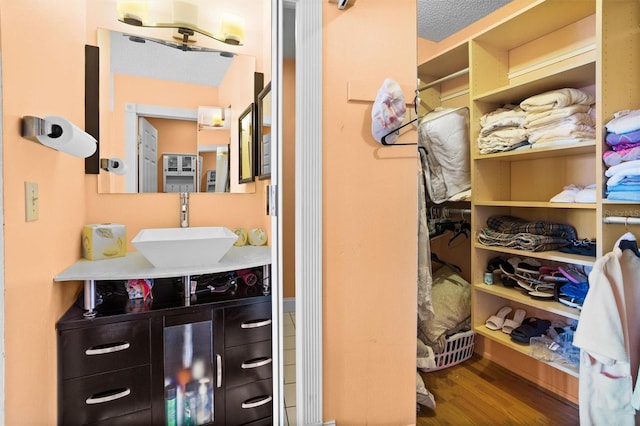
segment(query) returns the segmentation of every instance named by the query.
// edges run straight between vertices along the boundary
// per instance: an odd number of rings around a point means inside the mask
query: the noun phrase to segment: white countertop
[[[218,263],[210,265],[187,267],[155,267],[150,263],[138,252],[130,252],[124,257],[102,260],[92,260],[80,259],[55,277],[53,281],[115,280],[143,278],[162,278],[223,272],[254,267],[271,264],[271,246],[251,246],[237,247],[233,246]]]

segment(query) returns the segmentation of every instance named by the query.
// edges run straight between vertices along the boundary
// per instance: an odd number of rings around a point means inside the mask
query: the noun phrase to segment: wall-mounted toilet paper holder
[[[38,136],[52,136],[56,131],[60,133],[61,129],[60,126],[55,126],[58,129],[54,129],[53,123],[41,118],[32,116],[26,116],[22,118],[22,137],[26,138],[39,143]]]
[[[120,175],[122,175],[126,173],[128,169],[126,163],[121,159],[117,157],[111,158],[100,158],[100,168],[105,171],[114,173]]]
[[[76,157],[85,158],[89,157],[95,153],[97,149],[97,141],[95,138],[76,126],[65,118],[57,116],[50,116],[43,118],[32,116],[23,116],[21,126],[21,136],[32,141],[37,142],[52,149],[66,153]]]

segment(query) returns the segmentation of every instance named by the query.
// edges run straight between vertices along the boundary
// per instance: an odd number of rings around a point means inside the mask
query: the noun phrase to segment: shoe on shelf
[[[570,265],[559,266],[558,269],[561,274],[566,277],[569,281],[573,283],[577,283],[588,282],[588,275],[585,270],[581,267],[574,265],[568,264]]]
[[[583,188],[575,185],[571,184],[564,187],[562,191],[551,198],[549,202],[566,203],[571,203],[575,202],[576,196]]]
[[[575,195],[575,203],[596,203],[596,184],[591,184],[586,186]]]
[[[501,330],[504,324],[506,316],[512,311],[512,308],[508,306],[504,306],[494,315],[487,319],[485,324],[488,329],[493,330]]]
[[[519,343],[529,344],[531,337],[536,337],[544,335],[551,325],[551,321],[532,317],[526,318],[520,326],[515,328],[510,334],[512,340]]]
[[[506,318],[502,327],[502,332],[509,334],[516,328],[519,327],[526,316],[526,312],[521,309],[516,309],[513,318],[510,319]]]

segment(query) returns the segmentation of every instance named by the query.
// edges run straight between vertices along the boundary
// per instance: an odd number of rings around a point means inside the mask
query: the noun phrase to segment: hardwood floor
[[[417,426],[448,425],[550,425],[556,426],[579,424],[578,408],[569,402],[565,402],[492,362],[475,355],[472,358],[458,365],[434,372],[421,373],[426,387],[435,397],[436,403],[435,411],[421,406],[416,421]]]

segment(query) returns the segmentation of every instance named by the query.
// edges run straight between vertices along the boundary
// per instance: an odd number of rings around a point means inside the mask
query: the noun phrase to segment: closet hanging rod
[[[422,91],[439,84],[441,83],[460,76],[465,75],[469,73],[469,69],[468,67],[466,68],[448,75],[441,78],[425,84],[425,85],[417,89],[416,92],[419,93]]]
[[[454,215],[458,214],[471,216],[471,209],[464,209],[444,207],[429,207],[429,215],[432,219],[439,218],[445,219],[450,217],[450,215]]]
[[[603,223],[608,224],[614,224],[635,225],[640,225],[640,218],[636,217],[611,216],[608,216],[603,218]]]

